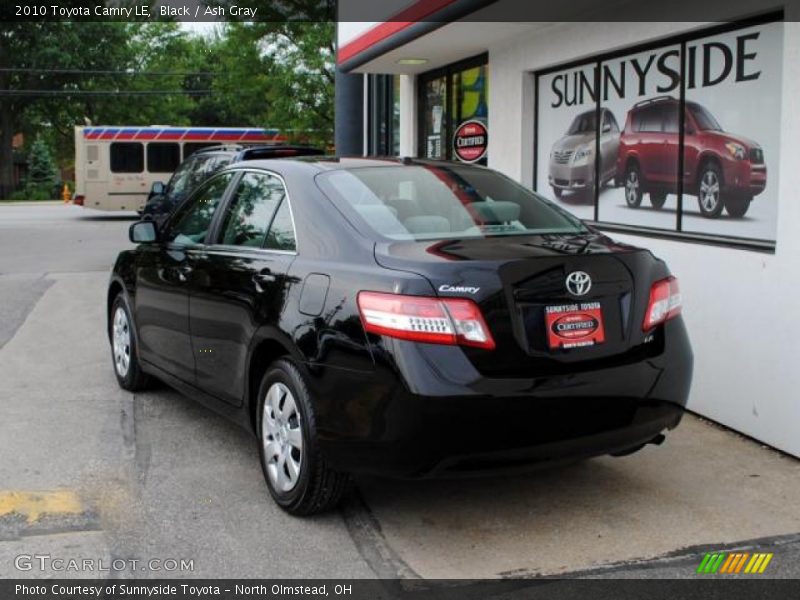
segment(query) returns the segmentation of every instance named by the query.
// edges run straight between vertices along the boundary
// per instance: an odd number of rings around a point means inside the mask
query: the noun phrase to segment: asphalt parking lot
[[[254,441],[245,433],[164,386],[135,396],[119,389],[114,380],[105,332],[104,296],[109,272],[117,252],[129,246],[126,229],[135,217],[53,204],[0,204],[0,577],[42,576],[41,570],[19,571],[16,556],[31,554],[111,560],[193,559],[193,571],[167,573],[179,577],[413,577],[436,578],[566,576],[595,577],[692,577],[706,551],[774,552],[770,567],[761,577],[799,577],[800,569],[800,462],[690,414],[664,444],[625,458],[600,458],[560,469],[514,476],[452,481],[398,482],[362,477],[339,512],[307,520],[287,516],[272,504],[262,480]],[[166,573],[127,566],[116,576],[161,577]],[[98,573],[65,573],[90,578]]]

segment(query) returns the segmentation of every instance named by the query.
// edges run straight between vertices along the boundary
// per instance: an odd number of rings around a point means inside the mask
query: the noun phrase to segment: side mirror
[[[691,124],[688,121],[684,123],[684,133],[687,135],[694,135],[695,131]]]
[[[132,224],[129,229],[129,238],[132,243],[155,243],[158,239],[158,231],[155,222],[151,220],[143,220]]]
[[[164,183],[159,181],[157,181],[152,184],[151,189],[151,195],[161,195],[166,191],[166,187]]]
[[[613,129],[612,128],[610,123],[604,123],[602,128],[602,132],[605,133],[609,132]]]

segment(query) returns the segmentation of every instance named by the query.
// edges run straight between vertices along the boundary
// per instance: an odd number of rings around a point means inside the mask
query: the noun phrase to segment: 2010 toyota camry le
[[[350,473],[364,472],[409,478],[493,472],[577,460],[605,454],[624,455],[664,439],[664,433],[680,423],[690,388],[693,357],[682,315],[678,280],[649,251],[614,241],[547,200],[493,170],[473,165],[422,160],[311,157],[249,161],[228,166],[191,193],[160,227],[148,220],[132,224],[129,238],[139,245],[118,255],[107,295],[108,330],[116,379],[125,390],[137,391],[155,377],[254,432],[266,482],[273,499],[288,512],[304,516],[333,507],[341,497]]]

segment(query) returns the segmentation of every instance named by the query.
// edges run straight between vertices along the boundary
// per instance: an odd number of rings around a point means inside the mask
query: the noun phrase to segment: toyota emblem
[[[581,296],[585,295],[590,291],[592,283],[591,278],[585,271],[573,271],[567,275],[565,284],[568,291],[575,296]]]

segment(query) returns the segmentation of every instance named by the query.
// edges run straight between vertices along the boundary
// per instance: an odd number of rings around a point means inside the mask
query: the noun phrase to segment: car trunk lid
[[[644,341],[641,322],[651,282],[665,271],[665,267],[648,252],[613,241],[598,233],[563,235],[531,235],[437,241],[396,242],[376,244],[375,254],[377,262],[384,267],[414,272],[427,278],[440,297],[469,297],[479,305],[496,343],[496,350],[464,349],[475,366],[486,375],[527,377],[540,372],[553,372],[592,368],[610,357],[631,352]],[[566,277],[574,272],[583,272],[591,278],[591,285],[582,296],[567,290]],[[576,346],[566,347],[549,342],[554,326],[569,328],[575,326]],[[594,328],[590,336],[583,336],[582,327]],[[571,321],[559,317],[579,315]]]

